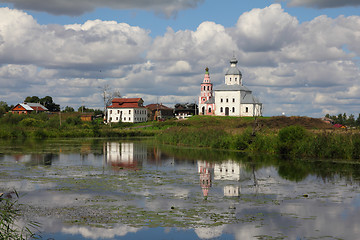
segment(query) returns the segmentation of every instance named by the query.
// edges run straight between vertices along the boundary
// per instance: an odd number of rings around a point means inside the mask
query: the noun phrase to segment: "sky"
[[[210,68],[210,77],[215,88],[224,82],[224,74],[230,65],[229,60],[235,56],[243,76],[243,83],[263,104],[263,116],[298,116],[321,117],[326,114],[335,115],[342,113],[359,115],[360,108],[360,0],[222,0],[47,0],[0,0],[0,100],[14,105],[23,101],[27,96],[50,97],[63,109],[68,105],[76,109],[83,104],[88,108],[103,109],[103,89],[107,88],[109,92],[119,92],[124,97],[142,97],[145,105],[157,102],[172,107],[177,103],[197,103],[206,67]]]

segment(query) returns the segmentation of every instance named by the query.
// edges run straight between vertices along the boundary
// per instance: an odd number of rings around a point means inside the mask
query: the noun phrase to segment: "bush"
[[[22,120],[18,123],[22,126],[29,127],[36,127],[36,126],[38,127],[42,125],[43,123],[42,121],[32,118],[26,118]]]
[[[296,126],[292,126],[286,127],[280,130],[278,134],[278,145],[277,147],[278,153],[283,154],[291,154],[297,151],[300,146],[299,144],[306,138],[307,138],[307,132],[305,128],[300,126],[294,125]]]
[[[68,117],[65,122],[66,122],[66,124],[75,126],[77,125],[81,125],[82,123],[80,116],[75,116],[77,117]]]

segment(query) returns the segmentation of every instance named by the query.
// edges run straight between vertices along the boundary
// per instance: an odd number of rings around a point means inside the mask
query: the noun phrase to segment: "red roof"
[[[144,106],[142,106],[143,100],[140,98],[114,98],[112,101],[112,105],[108,106],[108,108],[139,108]]]
[[[161,104],[150,104],[145,107],[151,110],[158,110],[156,109],[163,110],[172,110],[172,109],[168,107]]]

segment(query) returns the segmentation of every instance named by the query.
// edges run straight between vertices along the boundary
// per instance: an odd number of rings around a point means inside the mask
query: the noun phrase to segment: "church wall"
[[[225,84],[230,85],[242,85],[242,80],[240,76],[236,75],[225,75]]]
[[[216,108],[215,115],[222,116],[226,116],[226,108],[229,108],[229,111],[228,116],[240,116],[240,103],[241,105],[240,98],[240,91],[216,91],[215,94],[215,102]],[[221,110],[222,107],[222,112]]]

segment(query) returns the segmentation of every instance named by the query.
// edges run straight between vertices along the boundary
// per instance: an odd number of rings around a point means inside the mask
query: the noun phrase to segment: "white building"
[[[133,123],[142,122],[146,122],[148,119],[148,110],[143,105],[143,100],[140,98],[114,98],[111,105],[107,107],[107,121],[108,123],[127,122]]]
[[[238,62],[235,57],[230,60],[230,67],[225,75],[225,83],[213,89],[209,73],[207,67],[203,82],[201,84],[201,94],[199,98],[199,114],[202,115],[231,116],[262,116],[262,104],[252,95],[252,91],[245,87],[242,82],[242,75],[240,71],[237,67]]]

